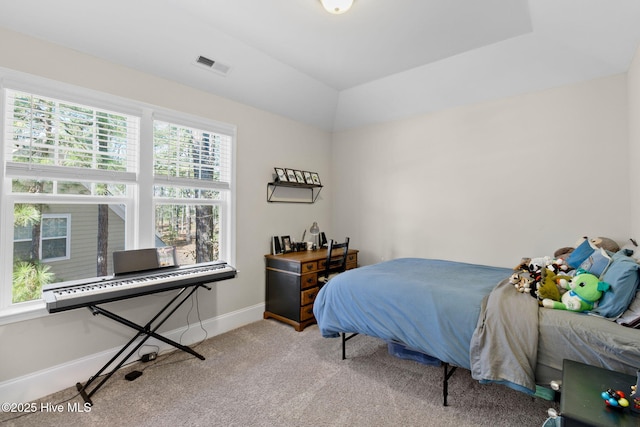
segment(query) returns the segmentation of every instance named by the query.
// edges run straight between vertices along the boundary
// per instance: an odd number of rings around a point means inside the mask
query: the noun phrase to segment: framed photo
[[[288,181],[287,176],[284,169],[282,168],[276,168],[278,167],[274,168],[277,175],[278,181],[282,181],[286,182]]]
[[[305,178],[304,180],[303,172],[298,170],[295,170],[296,182],[304,184],[305,182]]]
[[[282,243],[282,251],[286,253],[287,252],[291,252],[292,250],[292,246],[290,236],[283,236],[281,237]]]
[[[289,182],[293,182],[293,183],[297,182],[296,174],[294,170],[292,169],[286,169],[286,174]]]
[[[311,172],[305,171],[303,172],[305,181],[306,184],[313,184],[313,180],[311,174]]]
[[[312,183],[316,185],[321,185],[320,179],[318,173],[313,172],[312,174],[311,172]]]
[[[273,236],[272,241],[272,254],[274,255],[281,254],[282,252],[282,248],[280,242],[280,240],[278,236]]]

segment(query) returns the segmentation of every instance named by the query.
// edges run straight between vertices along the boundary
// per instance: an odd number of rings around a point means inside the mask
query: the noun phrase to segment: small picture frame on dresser
[[[282,252],[285,253],[290,252],[292,251],[292,247],[291,240],[290,236],[283,236],[281,237],[282,243]]]
[[[282,247],[280,242],[280,238],[277,236],[273,236],[272,239],[272,253],[273,255],[277,255],[282,253]]]
[[[289,182],[288,181],[287,175],[284,169],[285,168],[280,168],[276,167],[274,168],[277,176],[277,181]]]

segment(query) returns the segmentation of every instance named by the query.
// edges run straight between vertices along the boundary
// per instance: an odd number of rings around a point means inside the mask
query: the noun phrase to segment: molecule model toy
[[[616,408],[624,408],[629,406],[629,402],[626,398],[625,393],[619,390],[615,391],[611,389],[606,389],[608,390],[602,392],[601,396],[605,401],[606,406]]]

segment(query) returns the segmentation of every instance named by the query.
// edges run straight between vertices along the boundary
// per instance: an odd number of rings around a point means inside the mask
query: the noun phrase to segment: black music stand
[[[83,385],[79,381],[76,385],[77,389],[85,402],[93,406],[91,398],[112,375],[151,337],[153,337],[183,351],[193,355],[201,360],[205,360],[205,357],[190,348],[156,333],[157,330],[171,315],[201,287],[211,290],[212,289],[204,284],[208,282],[195,283],[184,286],[178,292],[152,319],[143,326],[137,324],[105,309],[96,305],[91,305],[87,307],[94,315],[102,314],[116,321],[137,331],[136,335],[94,375]],[[90,392],[87,388],[136,341],[141,336],[145,337],[136,345],[130,351]],[[152,324],[166,311],[173,305],[173,307],[152,329]],[[193,288],[185,295],[183,295],[191,286]]]

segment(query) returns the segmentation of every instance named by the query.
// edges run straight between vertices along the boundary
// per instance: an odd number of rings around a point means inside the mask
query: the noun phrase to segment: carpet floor
[[[390,356],[385,343],[375,338],[360,335],[347,343],[347,360],[341,360],[341,340],[322,338],[315,324],[301,332],[274,320],[262,320],[206,340],[194,348],[207,359],[203,361],[180,351],[169,352],[150,362],[130,365],[117,372],[92,396],[93,406],[85,408],[74,386],[38,400],[36,412],[15,418],[15,414],[0,414],[0,424],[4,426],[265,426],[301,427],[316,426],[543,426],[549,406],[557,408],[556,403],[529,396],[499,385],[482,385],[472,379],[468,370],[458,369],[449,382],[449,407],[442,406],[442,368],[424,365]],[[137,369],[144,374],[133,381],[126,381],[124,374]]]

